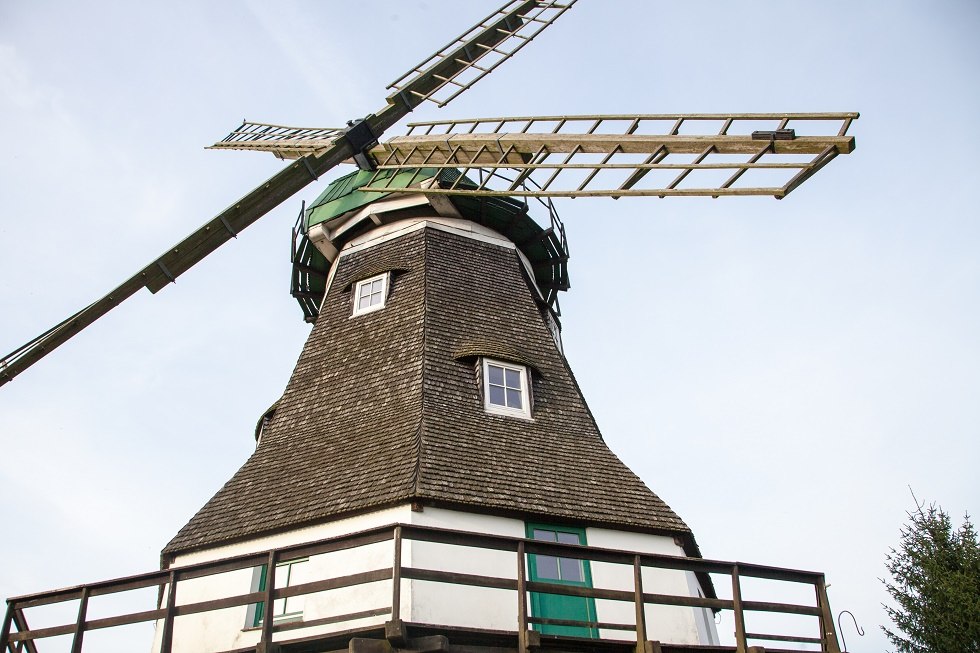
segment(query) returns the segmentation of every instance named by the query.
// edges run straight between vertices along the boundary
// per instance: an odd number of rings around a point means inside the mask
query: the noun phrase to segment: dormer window
[[[355,286],[353,316],[374,311],[383,308],[386,300],[389,274],[387,272],[357,282]]]
[[[531,415],[530,410],[531,399],[529,389],[527,367],[485,358],[483,362],[483,378],[485,402],[485,409],[488,413],[513,416],[529,419]]]

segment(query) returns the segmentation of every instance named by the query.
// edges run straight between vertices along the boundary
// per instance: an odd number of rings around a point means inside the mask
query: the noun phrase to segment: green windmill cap
[[[453,170],[442,170],[435,168],[424,168],[407,171],[371,171],[359,170],[338,179],[331,183],[317,198],[307,211],[306,218],[306,229],[318,224],[327,222],[349,212],[360,208],[383,198],[396,191],[428,180],[436,176],[445,177],[453,176],[458,177],[459,173]],[[361,191],[360,188],[368,184],[373,178],[375,185],[382,185],[392,190],[388,192]]]

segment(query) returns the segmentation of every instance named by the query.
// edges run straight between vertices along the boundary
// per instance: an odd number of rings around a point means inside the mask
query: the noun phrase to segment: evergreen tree
[[[882,580],[897,607],[883,606],[897,630],[882,627],[890,641],[899,653],[980,653],[980,546],[975,528],[967,515],[959,529],[954,529],[948,514],[934,504],[925,509],[922,504],[908,514],[910,522],[902,527],[900,545],[886,556],[886,566],[891,576],[891,581]]]

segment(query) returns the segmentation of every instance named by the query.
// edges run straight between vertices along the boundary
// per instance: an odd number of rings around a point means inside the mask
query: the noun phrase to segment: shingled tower
[[[282,397],[261,421],[254,455],[164,548],[164,563],[185,564],[269,547],[269,543],[293,544],[390,523],[414,523],[451,529],[691,556],[700,555],[689,527],[607,448],[562,352],[556,318],[549,300],[565,283],[566,254],[560,224],[544,230],[529,217],[526,205],[509,199],[434,200],[418,193],[369,194],[356,190],[371,174],[356,173],[333,183],[307,212],[295,262],[301,287],[295,292],[316,322]],[[471,601],[464,626],[502,628],[483,597],[456,597],[449,603],[419,589],[408,594],[401,615],[410,622],[430,622],[440,610],[454,610]],[[593,600],[542,595],[532,609],[538,616],[599,622]],[[698,610],[686,609],[684,618],[666,631],[684,631],[690,643],[711,643],[713,627]],[[311,620],[315,600],[281,600],[274,613],[280,622]],[[558,558],[553,572],[567,582],[590,584],[588,564]],[[542,633],[598,637],[597,629],[543,624]],[[298,582],[308,561],[277,571],[277,586]],[[692,579],[683,594],[711,594],[710,583]],[[261,590],[267,573],[259,568],[252,589]],[[261,625],[253,609],[245,627]],[[342,625],[346,627],[367,623],[356,619]]]

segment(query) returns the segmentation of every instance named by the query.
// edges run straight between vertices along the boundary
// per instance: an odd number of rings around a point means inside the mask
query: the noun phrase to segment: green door
[[[534,581],[592,588],[589,561],[533,554],[529,557],[529,580]],[[531,592],[531,615],[540,618],[596,622],[595,600],[591,598]],[[528,538],[538,540],[570,544],[586,545],[585,530],[580,528],[534,524],[526,525]],[[534,629],[545,634],[598,638],[598,629],[582,626],[535,624]]]

